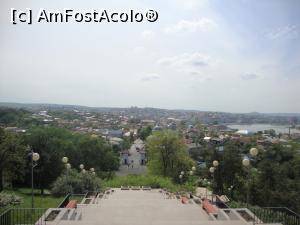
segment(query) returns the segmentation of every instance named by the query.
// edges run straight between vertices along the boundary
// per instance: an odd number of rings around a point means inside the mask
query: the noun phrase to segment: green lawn
[[[54,197],[49,194],[47,194],[43,196],[40,195],[39,190],[35,190],[34,192],[35,192],[34,198],[35,208],[55,208],[61,203],[64,198],[65,197]],[[13,207],[24,208],[31,208],[31,189],[29,188],[18,188],[20,189],[6,190],[3,192],[8,193],[13,193],[23,198],[21,204],[16,205]],[[1,208],[0,210],[1,212]]]
[[[132,186],[148,186],[154,188],[165,188],[173,192],[185,191],[194,192],[195,188],[194,186],[188,183],[182,184],[184,185],[176,184],[170,180],[172,179],[157,176],[145,175],[130,175],[126,176],[117,176],[112,179],[104,181],[103,186],[106,187],[111,187]]]

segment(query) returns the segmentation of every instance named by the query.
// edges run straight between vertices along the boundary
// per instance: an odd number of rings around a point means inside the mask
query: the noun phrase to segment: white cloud
[[[144,30],[142,33],[142,37],[145,39],[151,39],[155,37],[155,32],[151,30]]]
[[[191,72],[200,69],[200,68],[209,66],[213,64],[215,62],[209,57],[204,55],[197,52],[195,53],[185,53],[180,55],[169,57],[165,57],[158,60],[158,64],[165,66],[168,66],[177,70],[178,71],[187,71]]]
[[[184,31],[190,32],[203,31],[207,31],[212,28],[217,26],[217,25],[212,19],[206,18],[202,18],[200,19],[191,21],[187,20],[182,20],[180,21],[176,24],[165,28],[165,32],[168,33],[174,33]]]
[[[241,79],[246,80],[254,80],[262,78],[262,76],[254,73],[244,73],[246,74],[242,74],[240,75]]]
[[[152,74],[148,74],[142,78],[141,77],[141,81],[146,82],[156,80],[160,78],[160,76],[159,75],[155,73],[150,73]]]
[[[283,27],[279,27],[275,29],[267,31],[265,35],[266,35],[267,38],[271,40],[275,40],[281,38],[291,38],[293,39],[298,37],[299,35],[299,31],[295,25],[287,25]]]

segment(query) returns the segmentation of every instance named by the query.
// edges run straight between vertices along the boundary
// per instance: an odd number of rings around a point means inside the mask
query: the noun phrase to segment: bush
[[[171,178],[166,178],[158,176],[144,175],[146,176],[136,175],[127,175],[129,176],[118,177],[114,177],[114,178],[110,180],[106,180],[103,185],[103,186],[108,187],[113,187],[117,188],[123,186],[148,186],[154,188],[165,188],[172,192],[186,191],[193,192],[195,191],[194,187],[190,184],[187,183],[183,185],[178,185],[172,182]]]
[[[0,193],[0,207],[5,207],[9,205],[13,205],[20,204],[22,200],[22,198],[14,194],[2,193]]]
[[[88,172],[84,173],[79,173],[75,170],[70,170],[65,173],[59,177],[58,176],[57,180],[53,183],[51,193],[55,196],[62,196],[71,193],[81,194],[87,191],[97,191],[100,189],[101,179],[94,175]]]

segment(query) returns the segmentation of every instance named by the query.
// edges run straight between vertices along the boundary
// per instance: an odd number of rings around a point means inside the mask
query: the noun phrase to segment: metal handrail
[[[45,213],[47,209],[41,208],[10,208],[0,215],[0,225],[14,225],[19,224],[38,225],[46,225],[46,222]]]
[[[66,196],[58,206],[58,208],[63,208],[68,204],[70,196],[72,195],[70,193],[66,195]]]
[[[294,212],[286,207],[268,207],[256,208],[252,207],[250,210],[254,213],[254,219],[253,224],[272,223],[281,223],[284,225],[300,225],[300,215]]]
[[[58,208],[64,208],[69,202],[72,197],[81,196],[83,198],[87,195],[85,194],[69,194],[71,193],[67,194],[66,196],[58,206]]]

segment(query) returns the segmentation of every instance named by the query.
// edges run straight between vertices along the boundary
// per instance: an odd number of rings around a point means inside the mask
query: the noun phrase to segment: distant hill
[[[282,124],[286,125],[289,124],[300,124],[300,113],[261,113],[257,112],[241,113],[215,112],[211,111],[189,110],[180,109],[174,110],[145,107],[147,108],[131,107],[124,108],[110,107],[92,107],[76,105],[51,104],[37,103],[19,103],[1,102],[0,107],[13,108],[21,108],[33,112],[45,110],[48,111],[73,111],[75,110],[87,112],[111,113],[136,117],[142,119],[152,119],[159,120],[159,118],[165,118],[172,117],[187,121],[194,123],[198,121],[205,123],[228,123],[247,124],[259,123]]]

